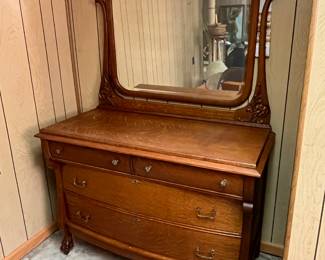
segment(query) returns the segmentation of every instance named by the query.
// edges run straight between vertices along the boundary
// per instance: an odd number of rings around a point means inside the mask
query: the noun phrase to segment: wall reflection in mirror
[[[158,91],[191,91],[206,94],[212,91],[218,93],[225,92],[237,94],[244,88],[246,56],[247,56],[250,0],[113,0],[114,22],[115,39],[119,81],[123,87],[135,90]]]

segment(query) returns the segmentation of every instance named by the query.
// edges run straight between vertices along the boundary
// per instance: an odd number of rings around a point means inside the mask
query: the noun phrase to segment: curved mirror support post
[[[257,93],[249,106],[242,109],[235,109],[249,99],[251,94],[255,59],[260,0],[168,0],[164,1],[156,0],[151,1],[141,0],[124,1],[118,0],[96,0],[103,7],[105,23],[104,72],[100,94],[100,100],[101,106],[111,106],[154,113],[175,114],[186,116],[267,124],[269,120],[269,112],[266,89],[265,72],[265,47],[268,10],[272,0],[267,0],[262,14],[260,27],[258,80]],[[210,107],[202,110],[202,106]]]

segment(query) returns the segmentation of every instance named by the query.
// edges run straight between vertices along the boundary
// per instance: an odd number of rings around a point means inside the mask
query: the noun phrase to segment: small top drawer
[[[193,167],[147,159],[141,158],[133,158],[133,167],[136,174],[147,178],[160,180],[183,185],[202,189],[215,192],[242,197],[243,195],[243,180],[242,176],[217,172],[215,171],[202,169]]]
[[[131,173],[130,162],[130,157],[126,155],[119,154],[106,151],[93,149],[74,145],[60,143],[54,142],[50,142],[49,145],[50,152],[52,157],[56,159],[74,162],[88,165],[127,173]]]

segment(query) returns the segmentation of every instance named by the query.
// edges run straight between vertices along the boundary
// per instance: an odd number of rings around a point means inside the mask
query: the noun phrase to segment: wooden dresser
[[[147,84],[141,89],[127,89],[122,86],[118,78],[112,0],[95,0],[102,7],[104,22],[104,49],[102,78],[99,95],[99,105],[96,109],[41,130],[37,136],[41,138],[43,151],[48,167],[54,169],[56,178],[58,206],[58,223],[64,234],[61,249],[67,255],[73,246],[73,235],[131,259],[230,260],[252,260],[259,253],[265,187],[267,172],[267,163],[274,144],[274,136],[270,124],[271,113],[267,95],[265,64],[265,50],[268,10],[272,0],[266,0],[261,17],[259,40],[259,53],[256,86],[252,89],[260,1],[251,0],[249,42],[246,58],[245,80],[240,91],[215,91],[175,87],[162,88]]]
[[[71,233],[117,253],[133,259],[251,259],[259,250],[258,244],[260,237],[266,163],[274,141],[274,136],[269,128],[257,128],[234,125],[110,110],[97,109],[42,130],[39,135],[48,165],[55,170],[59,208],[59,226],[66,231],[61,250],[67,254],[72,246]]]

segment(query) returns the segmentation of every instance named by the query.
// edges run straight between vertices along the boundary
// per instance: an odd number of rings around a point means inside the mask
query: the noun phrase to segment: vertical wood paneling
[[[101,77],[100,68],[97,28],[96,11],[95,0],[86,0],[82,1],[76,0],[71,0],[73,17],[74,18],[73,22],[76,41],[80,85],[83,107],[84,111],[86,111],[95,108],[98,104],[98,94]]]
[[[158,2],[159,33],[160,43],[159,47],[161,58],[161,64],[160,68],[162,72],[162,77],[163,79],[162,84],[165,85],[170,85],[170,80],[169,65],[170,63],[169,58],[168,37],[168,33],[167,29],[168,24],[167,21],[168,19],[166,5],[166,0],[162,0]]]
[[[137,15],[137,24],[139,32],[140,52],[141,60],[141,64],[142,78],[143,82],[148,82],[147,63],[146,47],[144,35],[145,35],[143,23],[143,18],[142,1],[140,1],[137,5],[136,3]]]
[[[304,93],[299,128],[298,141],[291,199],[289,219],[289,226],[287,234],[287,259],[293,260],[316,259],[318,252],[317,241],[323,238],[323,234],[320,238],[319,233],[322,228],[320,225],[323,208],[325,185],[325,126],[324,122],[325,110],[325,58],[323,44],[325,40],[325,2],[321,0],[317,0],[313,2],[312,22],[310,36]]]
[[[71,55],[73,74],[76,97],[78,112],[79,113],[83,112],[83,105],[81,92],[80,83],[79,71],[78,54],[76,44],[75,28],[74,23],[74,16],[73,11],[72,4],[71,0],[65,0],[65,4],[67,17],[67,24],[69,36],[70,49]]]
[[[192,24],[193,30],[192,29],[193,35],[192,37],[193,41],[193,45],[192,47],[193,51],[193,55],[195,64],[192,64],[192,69],[191,73],[192,77],[192,86],[197,86],[201,84],[202,83],[203,75],[203,60],[202,56],[203,50],[203,34],[202,30],[203,26],[203,18],[200,12],[197,12],[197,10],[203,10],[203,1],[205,0],[195,0],[192,5],[193,11],[192,10],[193,16],[192,15],[193,23],[192,21],[193,25]]]
[[[175,56],[176,58],[175,48],[174,35],[174,21],[175,17],[173,15],[169,16],[168,14],[173,14],[175,1],[173,0],[166,0],[166,16],[167,24],[166,24],[168,36],[167,37],[168,42],[169,68],[169,72],[170,80],[169,85],[173,85],[173,83],[176,84],[176,77],[177,79],[176,72],[177,70],[175,64]]]
[[[40,5],[41,17],[43,25],[44,31],[47,54],[48,59],[48,63],[52,88],[54,104],[56,113],[56,118],[58,121],[66,119],[66,109],[64,97],[63,93],[63,89],[62,76],[60,68],[60,64],[57,50],[58,50],[55,28],[52,11],[51,0],[39,0]],[[26,3],[26,0],[22,1]]]
[[[174,15],[175,19],[174,18],[175,25],[174,23],[175,28],[174,35],[175,47],[176,47],[175,51],[176,55],[176,62],[177,78],[176,85],[178,86],[182,86],[184,81],[184,69],[180,70],[179,68],[184,68],[184,60],[183,55],[178,55],[183,52],[184,43],[183,45],[184,29],[184,12],[182,9],[184,0],[179,0],[181,1],[175,1],[175,6],[174,13],[171,15]]]
[[[45,37],[43,25],[43,16],[39,1],[37,0],[31,1],[21,1],[21,6],[23,26],[25,32],[26,50],[28,57],[33,92],[35,103],[35,107],[37,114],[37,120],[38,126],[40,129],[56,122],[56,113],[53,95],[53,87],[50,74],[48,57],[47,53]],[[52,200],[50,204],[52,209],[52,205],[55,205],[54,196],[54,182],[52,176],[46,172],[44,163],[43,161],[44,171],[46,174],[46,183],[48,188],[50,187],[49,193]]]
[[[154,65],[153,52],[153,47],[151,41],[151,25],[149,19],[149,13],[150,13],[148,1],[150,0],[142,0],[141,3],[141,11],[140,16],[142,21],[139,23],[139,27],[143,26],[142,27],[142,31],[143,35],[142,37],[144,48],[145,65],[147,66],[146,75],[147,73],[146,82],[155,82],[154,70],[153,63]]]
[[[26,42],[28,50],[30,64],[31,74],[33,81],[35,100],[37,108],[39,125],[41,129],[56,122],[56,112],[53,100],[53,92],[51,79],[49,69],[47,53],[42,22],[42,17],[39,0],[32,0],[30,1],[21,1],[22,14],[26,36]]]
[[[66,8],[65,4],[65,0],[50,0],[53,21],[55,32],[57,51],[58,61],[62,83],[62,89],[67,117],[73,116],[77,114],[77,108],[76,95],[73,76],[71,54],[69,42],[69,38],[67,20]]]
[[[136,1],[124,1],[126,19],[127,31],[129,42],[128,44],[130,49],[130,60],[132,68],[133,82],[134,85],[138,85],[141,82],[143,82],[142,65],[143,61],[141,55],[140,33],[138,23]]]
[[[272,113],[271,122],[273,130],[276,134],[276,141],[269,169],[267,186],[266,190],[265,209],[263,224],[263,232],[262,239],[265,241],[272,241],[272,232],[273,226],[276,195],[281,146],[281,142],[283,131],[283,126],[285,111],[285,107],[288,88],[288,79],[290,64],[290,59],[291,53],[295,11],[296,0],[288,0],[286,1],[274,1],[272,5],[272,28],[271,49],[271,53],[267,70],[268,86],[268,91]],[[283,10],[287,10],[285,15],[283,15]]]
[[[118,74],[119,82],[124,86],[128,86],[130,85],[129,80],[129,71],[127,66],[126,65],[123,69],[120,64],[127,64],[126,49],[125,45],[123,29],[122,24],[122,18],[121,11],[120,0],[113,0],[114,18],[115,37],[116,53],[117,58],[120,62],[118,64]]]
[[[4,13],[5,21],[2,27],[4,33],[1,48],[1,59],[2,64],[0,72],[0,79],[3,105],[5,109],[9,136],[11,142],[12,154],[20,190],[28,237],[32,236],[43,227],[48,225],[52,220],[47,187],[43,169],[39,143],[33,136],[38,130],[38,119],[36,113],[33,92],[33,87],[30,75],[29,60],[27,55],[19,1],[6,1],[3,5],[6,11]]]
[[[320,260],[325,259],[325,191],[324,194],[322,206],[322,211],[319,223],[319,226],[318,235],[316,247],[315,258],[316,260]]]
[[[97,5],[96,13],[97,23],[98,44],[99,51],[99,55],[101,72],[102,74],[103,68],[102,69],[104,54],[104,21],[102,9],[100,5]]]
[[[2,102],[2,96],[0,91],[0,145],[1,149],[0,172],[0,206],[1,210],[0,219],[0,230],[2,246],[4,254],[8,254],[22,243],[27,240],[27,237],[25,223],[21,201],[20,192],[11,152],[11,145],[8,136],[6,120],[4,108]],[[0,56],[1,58],[2,49],[0,46]],[[0,28],[3,28],[3,24],[0,23]],[[2,10],[3,6],[0,10]],[[2,35],[3,31],[0,35]]]
[[[116,46],[119,48],[118,46],[123,46],[122,49],[124,52],[125,60],[126,64],[121,64],[120,67],[123,74],[123,71],[127,70],[127,80],[128,84],[127,87],[134,86],[134,79],[133,66],[132,67],[133,62],[132,59],[129,33],[127,25],[128,25],[127,15],[126,10],[126,1],[124,0],[120,0],[119,3],[119,15],[121,18],[120,31],[123,35],[123,42]],[[115,17],[117,16],[116,14]],[[124,65],[124,70],[123,68]]]
[[[172,0],[142,0],[136,1],[114,0],[113,3],[117,58],[118,64],[118,73],[121,84],[130,89],[139,84],[168,85],[175,86],[192,86],[199,76],[194,73],[199,73],[201,44],[202,26],[200,22],[200,4],[203,0],[193,0],[189,1],[185,0],[176,1]],[[197,63],[192,66],[192,57],[197,57]]]
[[[0,236],[0,259],[3,258],[4,258],[4,251],[1,238]]]
[[[284,243],[285,234],[289,204],[290,192],[292,176],[293,172],[295,151],[301,100],[302,92],[304,84],[304,79],[308,45],[308,37],[310,24],[312,1],[297,1],[297,7],[292,52],[292,56],[289,76],[287,100],[285,107],[284,127],[283,131],[281,152],[276,193],[275,209],[273,215],[272,242],[274,243],[283,245]],[[302,35],[301,31],[307,32]]]
[[[0,206],[1,210],[0,219],[1,251],[0,256],[9,254],[24,242],[42,229],[48,226],[53,221],[51,207],[54,203],[54,185],[53,174],[45,172],[39,141],[33,136],[39,129],[62,119],[75,114],[77,109],[68,30],[66,9],[64,0],[12,0],[0,2],[0,156]]]
[[[160,49],[160,44],[161,46],[160,39],[160,38],[159,15],[160,17],[158,6],[159,8],[158,1],[154,0],[152,0],[151,3],[150,21],[149,21],[152,25],[152,29],[151,33],[153,34],[152,41],[153,46],[154,44],[155,56],[155,61],[156,75],[157,75],[155,84],[159,84],[158,83],[163,81],[162,68],[162,57]]]
[[[192,85],[192,58],[194,57],[194,53],[193,51],[195,47],[200,47],[198,46],[194,46],[193,41],[193,10],[192,8],[194,0],[190,1],[185,1],[183,2],[184,22],[183,29],[184,33],[183,44],[184,42],[183,52],[184,64],[185,68],[184,73],[184,80],[185,86],[187,86],[191,87]]]

